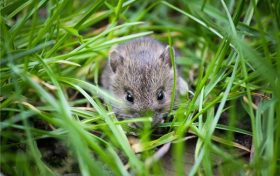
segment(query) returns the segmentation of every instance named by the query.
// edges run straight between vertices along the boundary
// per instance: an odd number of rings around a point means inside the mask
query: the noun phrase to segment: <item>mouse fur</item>
[[[137,117],[141,117],[145,115],[145,113],[150,112],[153,114],[153,125],[163,121],[163,116],[167,114],[170,109],[174,75],[171,62],[170,47],[163,44],[151,38],[146,37],[144,38],[135,39],[112,48],[109,55],[109,59],[101,75],[101,82],[102,86],[117,98],[123,102],[124,106],[117,104],[112,104],[113,110],[118,118],[123,119]],[[184,94],[187,92],[188,88],[187,84],[181,76],[177,74],[176,96],[175,99],[177,99],[179,93]],[[176,58],[173,47],[171,50]]]

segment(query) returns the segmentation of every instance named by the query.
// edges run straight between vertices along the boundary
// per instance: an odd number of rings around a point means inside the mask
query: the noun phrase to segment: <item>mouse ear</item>
[[[174,48],[169,46],[170,45],[167,45],[163,52],[160,56],[160,58],[162,61],[162,62],[167,64],[171,67],[172,65],[171,60],[171,56],[170,49],[173,54],[175,58],[175,53]]]
[[[109,57],[109,63],[111,68],[114,73],[116,72],[117,68],[119,65],[123,65],[124,59],[124,57],[115,49],[111,51]]]

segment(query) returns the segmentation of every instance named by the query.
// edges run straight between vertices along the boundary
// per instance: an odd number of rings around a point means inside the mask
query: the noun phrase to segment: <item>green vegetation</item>
[[[57,175],[61,174],[56,165],[52,165],[44,160],[45,153],[38,142],[44,140],[56,139],[66,146],[70,157],[76,162],[82,175],[164,175],[164,168],[159,161],[149,162],[160,146],[171,143],[172,154],[175,158],[173,164],[177,175],[182,175],[184,168],[184,150],[188,147],[187,132],[197,137],[194,154],[194,163],[188,174],[193,175],[212,175],[216,173],[220,175],[280,175],[280,30],[280,1],[276,0],[251,1],[237,0],[214,0],[156,1],[142,0],[117,1],[39,0],[0,1],[1,47],[0,73],[1,141],[0,172],[6,175]],[[175,118],[170,117],[171,121],[160,125],[157,129],[169,129],[160,136],[152,136],[148,123],[140,135],[141,143],[140,154],[135,154],[125,133],[129,130],[127,123],[134,121],[150,122],[151,118],[131,119],[119,122],[112,112],[108,102],[115,101],[109,94],[101,90],[98,85],[101,70],[107,58],[109,50],[113,45],[135,38],[148,35],[165,43],[172,43],[181,53],[182,58],[176,63],[183,68],[184,77],[192,85],[194,94],[192,98],[182,97],[179,108],[169,113]],[[250,147],[235,140],[238,135],[243,136]],[[220,122],[224,115],[227,123]],[[220,157],[218,163],[213,157]]]

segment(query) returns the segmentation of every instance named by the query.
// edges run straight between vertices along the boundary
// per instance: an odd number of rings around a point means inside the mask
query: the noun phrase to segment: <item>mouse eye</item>
[[[163,90],[160,90],[157,94],[157,100],[160,101],[164,99],[164,94]]]
[[[131,92],[129,91],[127,91],[126,94],[126,100],[132,103],[134,102],[134,98]]]

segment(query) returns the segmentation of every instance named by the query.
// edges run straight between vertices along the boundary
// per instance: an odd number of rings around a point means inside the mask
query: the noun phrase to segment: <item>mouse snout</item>
[[[155,126],[161,123],[164,123],[166,120],[168,116],[168,113],[164,113],[158,114],[160,113],[155,113],[153,117],[152,126]]]
[[[153,114],[154,110],[155,111],[152,106],[152,105],[142,102],[144,103],[139,103],[134,107],[133,108],[132,110],[131,108],[131,112],[134,113],[138,114],[142,116],[146,116],[152,114]]]
[[[154,116],[154,112],[155,114],[154,110],[149,107],[142,107],[144,108],[139,108],[137,112],[141,117],[145,117]]]
[[[133,128],[142,129],[143,129],[145,125],[147,125],[151,127],[153,127],[157,126],[157,125],[165,122],[167,118],[168,114],[166,113],[157,113],[150,111],[151,112],[147,112],[135,113],[132,115],[135,117],[151,117],[152,119],[152,121],[150,122],[134,122],[129,125]]]

